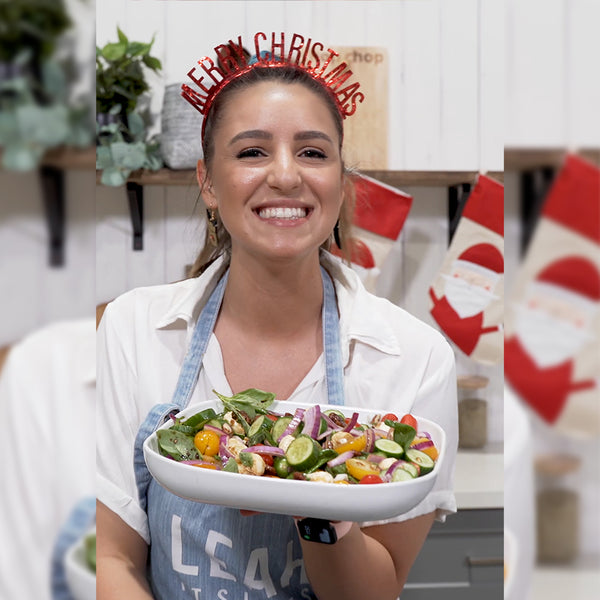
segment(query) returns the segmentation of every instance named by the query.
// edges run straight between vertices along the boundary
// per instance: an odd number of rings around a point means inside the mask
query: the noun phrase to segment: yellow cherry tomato
[[[208,469],[217,470],[217,464],[205,462],[203,463],[194,464],[193,466],[200,468]]]
[[[338,454],[342,454],[343,452],[350,451],[361,452],[365,449],[367,440],[365,435],[360,435],[362,436],[355,437],[349,441],[335,448],[335,450]]]
[[[348,474],[360,481],[364,477],[368,475],[380,475],[380,470],[376,464],[363,459],[350,458],[345,462]]]
[[[202,455],[213,456],[218,453],[220,440],[218,434],[209,430],[202,430],[197,433],[194,438],[194,445]]]

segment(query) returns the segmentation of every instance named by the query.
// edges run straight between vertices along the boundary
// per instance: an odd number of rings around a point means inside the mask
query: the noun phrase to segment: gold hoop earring
[[[207,209],[208,231],[208,241],[212,246],[216,247],[218,242],[218,220],[216,214],[215,208],[211,208]]]

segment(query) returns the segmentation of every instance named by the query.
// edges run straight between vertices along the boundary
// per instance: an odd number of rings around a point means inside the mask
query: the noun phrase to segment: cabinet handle
[[[496,557],[476,558],[467,556],[467,565],[475,567],[483,567],[504,566],[504,557]]]

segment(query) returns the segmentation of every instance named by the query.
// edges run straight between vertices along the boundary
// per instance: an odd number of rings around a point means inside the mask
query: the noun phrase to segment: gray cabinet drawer
[[[474,599],[499,600],[503,599],[503,509],[481,510],[464,510],[448,516],[445,524],[435,523],[410,573],[408,580],[400,600],[455,600],[467,600]]]

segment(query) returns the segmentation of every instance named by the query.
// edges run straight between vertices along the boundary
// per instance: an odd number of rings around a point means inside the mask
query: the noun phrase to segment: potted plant
[[[121,29],[117,27],[118,42],[111,42],[96,48],[97,169],[102,170],[101,182],[106,185],[116,186],[123,185],[132,171],[141,168],[156,170],[162,166],[158,136],[146,140],[147,123],[139,108],[139,101],[143,94],[149,90],[146,74],[147,70],[158,72],[162,67],[160,60],[150,54],[155,39],[148,43],[130,41]]]
[[[2,149],[2,166],[10,170],[26,171],[36,168],[48,149],[63,145],[80,147],[91,145],[93,138],[93,127],[92,106],[83,99],[75,100],[70,97],[72,90],[69,76],[70,66],[63,60],[59,62],[54,56],[58,46],[69,41],[63,34],[72,24],[61,0],[26,0],[15,2],[0,0],[0,145]]]

